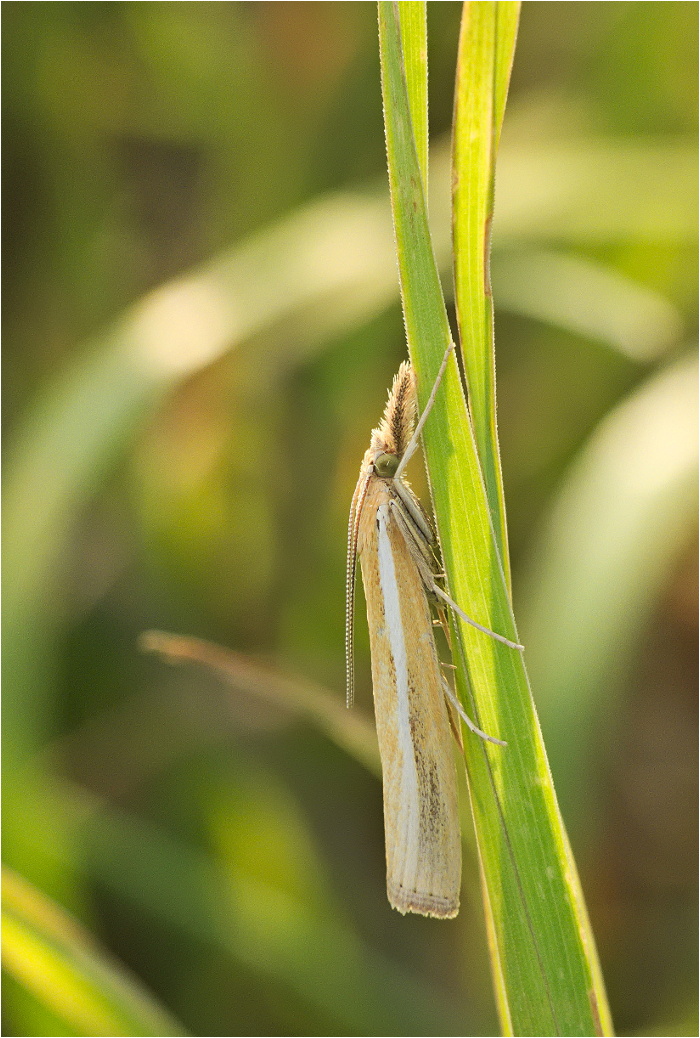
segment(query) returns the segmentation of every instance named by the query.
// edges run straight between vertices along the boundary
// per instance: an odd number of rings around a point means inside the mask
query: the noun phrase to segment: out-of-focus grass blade
[[[591,786],[585,771],[596,757],[596,746],[608,746],[616,730],[621,672],[630,665],[649,615],[672,566],[692,535],[697,515],[697,360],[694,354],[657,373],[608,414],[575,461],[557,498],[533,555],[533,571],[523,590],[526,641],[533,646],[529,665],[535,681],[558,791],[568,817],[576,818],[580,832],[592,807],[581,800],[580,791]]]
[[[609,1034],[612,1030],[595,950],[576,871],[560,817],[521,653],[461,624],[454,629],[458,686],[481,728],[508,741],[506,748],[488,745],[468,733],[465,739],[465,753],[491,938],[493,967],[503,1028],[508,1034],[575,1035]],[[451,593],[470,616],[502,634],[516,638],[508,591],[493,530],[474,439],[456,367],[452,361],[425,430],[424,442],[445,569]],[[404,312],[411,356],[417,370],[420,400],[424,404],[450,335],[431,244],[404,77],[397,5],[379,2],[380,51],[389,172]],[[483,236],[483,225],[472,230]]]
[[[85,863],[102,886],[198,943],[223,951],[238,966],[283,990],[292,991],[324,1019],[335,1034],[463,1034],[465,1022],[461,1013],[439,990],[375,950],[354,933],[333,897],[313,840],[293,799],[267,774],[255,773],[247,784],[229,776],[219,816],[211,821],[223,850],[221,859],[188,845],[144,821],[118,811],[82,790],[64,790],[63,801],[82,846]]]
[[[14,873],[5,869],[2,878],[2,955],[4,968],[52,1010],[76,1035],[97,1036],[142,1036],[185,1035],[185,1031],[124,969],[98,949],[89,935],[70,917],[31,885]]]
[[[493,524],[507,581],[510,586],[510,570],[502,477],[497,438],[493,305],[489,266],[496,158],[515,46],[520,4],[513,2],[466,2],[463,6],[458,55],[453,133],[453,220],[455,299],[470,409]]]
[[[535,248],[499,250],[493,257],[492,272],[499,308],[541,321],[602,343],[636,362],[647,363],[655,360],[678,343],[683,327],[681,313],[664,296],[604,265],[579,256]]]
[[[549,243],[574,241],[593,245],[622,240],[650,242],[691,242],[697,239],[697,151],[682,138],[677,141],[638,138],[631,140],[580,136],[563,143],[556,141],[511,143],[504,149],[497,176],[498,204],[494,222],[499,239],[530,240]]]
[[[246,692],[306,718],[336,744],[376,774],[380,774],[380,768],[376,732],[370,719],[359,710],[348,711],[343,702],[329,691],[310,682],[291,679],[242,655],[210,642],[195,638],[154,631],[150,631],[141,636],[140,646],[144,651],[155,652],[171,663],[197,663],[217,672],[237,690]]]

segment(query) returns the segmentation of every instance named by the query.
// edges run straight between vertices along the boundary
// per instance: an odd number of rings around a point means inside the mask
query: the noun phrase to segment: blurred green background
[[[359,752],[372,699],[362,598],[357,623],[358,707],[342,713],[346,514],[361,458],[404,349],[388,206],[373,3],[14,3],[3,9],[4,277],[4,850],[6,863],[77,917],[193,1035],[497,1034],[474,850],[467,820],[462,911],[453,923],[398,916],[386,903],[380,781]],[[693,3],[529,3],[524,4],[499,164],[493,261],[500,431],[513,562],[515,609],[560,801],[582,876],[618,1033],[697,1034],[697,374],[697,5]],[[433,220],[449,293],[449,133],[460,4],[429,4]],[[148,628],[196,635],[229,647],[260,667],[227,684],[198,666],[171,667],[136,648]],[[3,1034],[78,1034],[9,975],[5,985]]]

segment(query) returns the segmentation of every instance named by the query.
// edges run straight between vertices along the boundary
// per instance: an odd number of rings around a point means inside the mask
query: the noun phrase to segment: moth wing
[[[418,565],[399,526],[380,480],[368,490],[360,530],[359,547],[370,634],[376,722],[382,760],[388,896],[391,904],[401,912],[411,911],[441,917],[452,917],[458,912],[461,877],[461,844],[456,774],[450,720],[443,690],[443,678],[438,661],[429,606]]]

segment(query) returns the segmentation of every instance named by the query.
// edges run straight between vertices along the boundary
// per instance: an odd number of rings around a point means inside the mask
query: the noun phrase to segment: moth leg
[[[451,730],[460,750],[463,751],[463,744],[461,728],[458,721],[455,709],[450,699],[446,695],[445,699]],[[445,611],[439,603],[436,603],[437,618],[433,620],[433,625],[442,629],[445,636],[450,654],[452,653],[451,634]],[[454,664],[439,660],[440,666],[444,669],[454,671],[457,669]],[[443,675],[443,683],[451,681],[447,675]]]
[[[397,501],[391,500],[390,505],[394,516],[407,544],[410,553],[415,561],[427,592],[434,597],[443,601],[465,622],[493,638],[513,648],[520,650],[524,648],[521,644],[514,642],[471,619],[437,583],[431,563],[432,559],[429,555],[429,549]]]
[[[399,498],[414,523],[427,543],[431,545],[435,545],[435,537],[428,518],[419,501],[410,489],[403,481],[394,479],[392,489]]]
[[[469,728],[477,734],[497,744],[502,742],[486,735],[474,725],[461,708],[448,677],[443,675],[443,685],[450,724],[454,735],[460,749],[463,750],[463,743],[461,729],[457,720],[457,715],[461,716]],[[450,626],[444,609],[439,602],[436,607],[438,618],[435,623],[440,625],[444,631],[450,653],[452,653],[452,643]],[[448,667],[453,670],[457,669],[455,665],[442,663],[442,667]]]
[[[430,591],[448,605],[463,621],[493,638],[510,647],[521,651],[525,648],[522,644],[516,643],[480,624],[468,616],[454,601],[447,593],[440,588],[434,580],[433,581]]]
[[[432,594],[440,590],[435,583],[429,562],[426,557],[429,551],[428,546],[423,542],[419,531],[415,529],[397,501],[393,500],[390,503],[390,510],[405,540],[410,555],[415,563],[427,593]],[[449,722],[460,746],[462,746],[461,735],[457,735],[459,728],[450,707],[457,712],[471,731],[482,738],[497,745],[507,745],[503,741],[488,735],[478,728],[465,712],[443,675],[442,682],[447,701]],[[445,610],[438,605],[438,611],[441,616],[440,622],[447,632],[449,626],[446,622]]]
[[[392,499],[389,503],[392,514],[403,537],[409,552],[417,568],[426,592],[430,593],[434,581],[433,572],[434,558],[430,546],[425,540],[419,527],[414,523],[410,514],[405,511],[399,501]]]
[[[507,742],[491,736],[479,729],[467,715],[456,696],[450,687],[448,682],[443,677],[443,691],[448,701],[472,732],[480,737],[484,740],[500,746],[506,746]]]
[[[452,648],[451,631],[444,608],[438,603],[436,603],[436,609],[438,616],[438,622],[444,631],[450,653],[452,653]]]

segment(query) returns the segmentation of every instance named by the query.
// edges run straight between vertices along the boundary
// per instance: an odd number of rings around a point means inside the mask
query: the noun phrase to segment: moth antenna
[[[346,652],[346,707],[351,709],[354,699],[354,665],[353,642],[354,623],[355,581],[359,527],[359,522],[371,475],[371,470],[360,477],[354,493],[351,505],[348,527],[348,539],[346,569],[346,623],[345,630]]]

